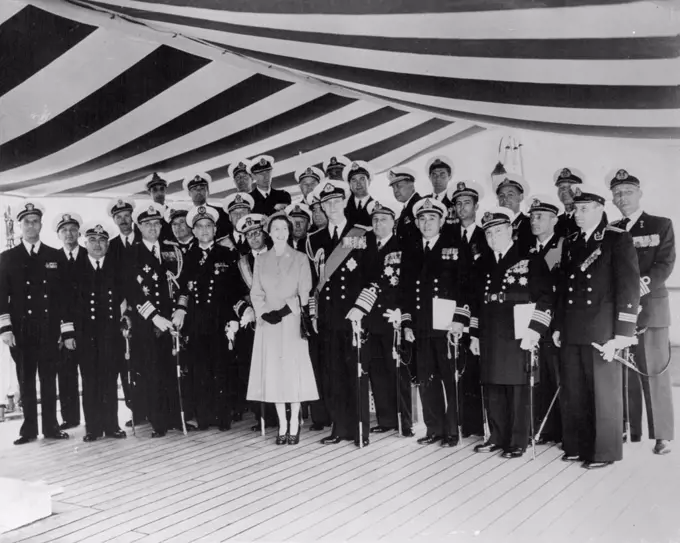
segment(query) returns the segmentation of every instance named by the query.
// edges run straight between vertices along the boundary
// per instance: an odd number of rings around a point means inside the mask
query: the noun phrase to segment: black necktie
[[[100,260],[96,260],[96,270],[97,272],[101,271],[101,267]]]
[[[542,252],[542,251],[544,247],[542,243],[539,243],[538,246],[538,251],[541,252]]]
[[[338,233],[338,228],[339,227],[335,226],[333,228],[333,234],[332,239],[333,245],[336,245],[337,244],[339,240]]]
[[[429,254],[430,250],[430,246],[429,241],[426,241],[424,247],[424,251],[425,255]]]
[[[622,230],[627,230],[627,227],[630,222],[630,219],[626,217],[619,222],[619,228],[624,229]]]
[[[464,233],[463,237],[467,245],[470,241],[469,236],[469,231],[466,229],[464,229]]]
[[[73,252],[71,251],[69,251],[68,261],[71,262],[73,262],[74,258],[73,257]]]
[[[497,251],[496,256],[497,263],[501,261],[502,255],[499,251],[498,253]]]

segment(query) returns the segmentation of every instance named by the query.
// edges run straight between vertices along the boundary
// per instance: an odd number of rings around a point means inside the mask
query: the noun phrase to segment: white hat
[[[506,224],[510,225],[512,222],[512,215],[511,211],[503,207],[494,207],[484,212],[480,220],[481,226],[484,229],[490,228],[497,225]]]
[[[529,213],[536,211],[546,211],[551,212],[558,216],[562,211],[562,205],[558,198],[553,194],[534,194],[528,199]]]
[[[371,216],[375,214],[387,214],[392,216],[392,218],[396,218],[399,212],[394,204],[390,203],[385,203],[375,200],[370,201],[366,207],[367,211]]]
[[[304,217],[308,218],[308,220],[312,221],[312,213],[308,205],[301,203],[294,203],[289,205],[285,209],[285,213],[290,217]]]
[[[175,218],[180,217],[186,217],[191,206],[189,204],[178,202],[174,203],[168,203],[167,206],[164,217],[167,223],[171,223]]]
[[[467,195],[472,196],[478,201],[484,197],[484,190],[482,186],[474,181],[470,180],[462,180],[455,182],[450,182],[447,187],[447,196],[451,202],[455,202],[456,197]]]
[[[347,199],[350,194],[350,188],[348,184],[342,181],[334,180],[326,178],[315,188],[312,194],[321,202],[323,202],[333,198],[341,197]]]
[[[135,208],[132,214],[133,221],[139,225],[147,221],[156,219],[160,220],[164,220],[165,209],[159,204],[150,200],[149,202],[140,202]]]
[[[368,163],[364,161],[356,160],[358,161],[353,161],[348,165],[343,168],[342,177],[345,182],[349,183],[351,176],[355,174],[365,174],[369,181],[372,181],[372,176],[371,169]]]
[[[45,209],[43,205],[38,202],[34,200],[24,200],[21,204],[16,214],[16,221],[19,222],[25,217],[31,215],[37,215],[41,217],[45,214]]]
[[[500,189],[506,186],[513,186],[521,191],[523,194],[527,194],[530,190],[529,185],[523,177],[517,174],[508,172],[502,177],[499,176],[497,180],[493,180],[492,182],[494,193],[497,194]]]
[[[251,163],[248,159],[240,159],[242,160],[232,162],[228,168],[228,176],[233,179],[238,173],[242,172],[249,173],[248,169]]]
[[[82,227],[83,223],[81,216],[79,214],[71,212],[65,212],[59,214],[54,218],[53,223],[53,227],[54,231],[58,233],[61,227],[65,226],[69,224],[74,224],[78,226],[78,228]]]
[[[323,162],[322,166],[323,172],[327,175],[329,168],[344,168],[352,162],[348,158],[342,155],[333,155]]]
[[[445,205],[440,202],[434,198],[425,197],[420,200],[414,205],[412,210],[414,217],[418,217],[421,213],[432,212],[439,214],[441,218],[442,217],[446,216],[448,211]]]
[[[132,212],[135,208],[136,204],[135,200],[131,197],[121,197],[117,198],[110,200],[107,206],[107,213],[113,218],[117,213],[124,211],[128,211]]]
[[[389,170],[388,173],[389,187],[401,181],[406,181],[415,182],[416,178],[416,174],[411,168],[405,167],[396,167]]]
[[[193,228],[196,222],[202,219],[210,219],[213,223],[217,223],[219,218],[219,214],[217,210],[213,207],[204,205],[195,206],[190,209],[187,215],[186,221],[189,226]]]
[[[188,191],[195,186],[204,185],[209,185],[212,181],[212,177],[208,174],[204,172],[200,172],[187,177],[183,180],[182,184],[183,190]]]
[[[253,197],[246,193],[240,192],[236,192],[225,197],[222,202],[222,207],[225,212],[229,213],[238,208],[252,210],[255,204]]]
[[[250,231],[260,228],[263,228],[266,220],[266,216],[261,214],[248,214],[240,219],[237,223],[236,230],[240,233],[245,234]]]
[[[427,161],[426,166],[426,170],[429,176],[433,169],[440,168],[447,168],[452,176],[455,170],[453,161],[448,157],[443,155],[439,155],[431,158]]]
[[[266,171],[271,171],[275,163],[275,159],[268,155],[259,155],[252,160],[248,166],[248,172],[251,174],[260,173]]]
[[[308,177],[314,178],[319,182],[325,177],[324,172],[320,169],[314,166],[308,166],[310,167],[298,169],[295,173],[295,178],[297,183],[299,184],[303,178]]]

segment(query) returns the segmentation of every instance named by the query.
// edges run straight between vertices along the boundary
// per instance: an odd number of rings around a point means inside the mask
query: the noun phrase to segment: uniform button
[[[344,284],[343,286],[342,284],[341,289],[344,290],[345,288]]]
[[[44,312],[47,313],[48,313],[48,311],[46,308]]]
[[[381,308],[382,307],[381,304],[377,304],[379,305],[376,307]]]
[[[588,287],[587,290],[588,292],[592,292],[593,288],[592,290],[592,287]]]
[[[26,285],[30,285],[30,281],[26,281]]]
[[[91,308],[91,312],[95,312],[95,308]]]
[[[506,285],[502,285],[502,290],[505,290],[506,289]]]
[[[575,277],[575,276],[573,273],[570,277],[570,279],[574,279]]]
[[[95,316],[91,316],[91,320],[95,320]]]
[[[416,300],[418,301],[421,299],[418,297],[416,297]]]
[[[27,299],[31,299],[31,296],[29,295],[28,294]]]
[[[438,283],[438,279],[435,278],[434,281],[434,283]]]
[[[590,305],[593,303],[589,300],[587,300],[587,304]]]
[[[44,298],[48,298],[48,295],[46,294],[45,293]]]
[[[568,290],[571,292],[573,291],[573,288],[571,287],[570,286]]]
[[[486,286],[485,289],[486,290],[488,291],[490,289],[489,286]]]
[[[419,305],[415,307],[417,308],[415,309],[418,309],[419,311],[420,307]]]
[[[94,304],[96,302],[93,300],[91,300],[91,304]]]
[[[326,300],[330,300],[330,296],[329,298],[327,295]]]
[[[341,295],[341,299],[345,299],[345,296],[343,295]]]
[[[415,292],[419,292],[420,290],[421,289],[417,288],[416,287]]]
[[[43,280],[44,285],[46,283],[48,282],[45,280]]]
[[[569,299],[571,300],[568,300],[569,305],[570,304],[573,304],[573,300]]]
[[[32,314],[32,310],[28,310],[28,314]]]
[[[419,285],[420,283],[420,281],[418,280],[416,280],[416,284]]]
[[[591,274],[587,274],[586,278],[587,277],[589,279],[592,277]]]
[[[113,316],[109,316],[109,319],[112,320],[113,318]]]

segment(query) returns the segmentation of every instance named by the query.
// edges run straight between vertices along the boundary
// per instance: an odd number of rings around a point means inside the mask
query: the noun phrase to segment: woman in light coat
[[[290,245],[292,230],[290,220],[283,212],[273,214],[267,222],[266,229],[272,239],[273,247],[255,260],[251,300],[257,319],[247,397],[251,401],[275,403],[279,424],[279,434],[276,441],[278,445],[299,443],[300,403],[319,399],[308,349],[307,339],[302,337],[300,330],[300,312],[306,309],[312,285],[311,271],[308,259],[304,253],[294,250]],[[286,416],[286,403],[290,403],[290,428]]]

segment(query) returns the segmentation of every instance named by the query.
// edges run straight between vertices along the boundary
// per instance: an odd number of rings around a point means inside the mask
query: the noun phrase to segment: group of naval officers
[[[314,330],[300,330],[307,338],[320,399],[306,405],[311,431],[331,430],[321,443],[335,444],[348,440],[362,447],[370,444],[370,434],[396,432],[413,438],[412,389],[417,384],[426,431],[417,443],[453,447],[470,434],[485,437],[474,449],[481,454],[501,451],[504,458],[522,457],[530,443],[562,442],[563,459],[594,470],[622,459],[625,426],[632,428],[625,439],[641,440],[643,400],[655,454],[670,453],[674,426],[669,364],[669,301],[665,283],[676,260],[672,221],[642,211],[642,180],[622,168],[610,175],[601,187],[586,183],[575,168],[560,168],[553,177],[555,194],[530,195],[527,181],[512,172],[493,177],[491,185],[499,206],[482,212],[478,205],[485,192],[479,183],[454,179],[454,163],[444,155],[430,158],[425,169],[433,190],[423,197],[415,190],[417,172],[400,166],[388,171],[389,184],[401,210],[368,194],[373,175],[368,163],[337,155],[295,173],[302,197],[294,203],[289,192],[271,187],[275,158],[265,155],[232,163],[228,171],[237,189],[219,204],[210,200],[211,176],[201,172],[182,181],[193,205],[165,203],[169,182],[156,172],[145,180],[149,201],[115,197],[107,207],[118,233],[101,222],[84,224],[77,212],[60,213],[52,225],[64,247],[56,250],[39,241],[45,208],[36,200],[23,201],[16,214],[22,243],[0,254],[0,338],[10,346],[21,388],[24,417],[17,446],[36,440],[38,433],[36,374],[40,383],[42,432],[45,438],[64,439],[81,422],[78,374],[80,370],[86,442],[128,435],[118,424],[118,379],[133,417],[126,425],[150,423],[154,439],[176,429],[204,430],[213,425],[225,431],[248,410],[269,426],[277,423],[270,405],[248,404],[246,393],[256,318],[249,297],[255,259],[271,246],[266,231],[268,216],[286,214],[293,226],[292,247],[307,254],[314,281],[309,306],[302,308]],[[609,225],[603,206],[609,195],[624,218]],[[378,425],[369,425],[369,381]],[[57,420],[57,382],[62,422]]]

